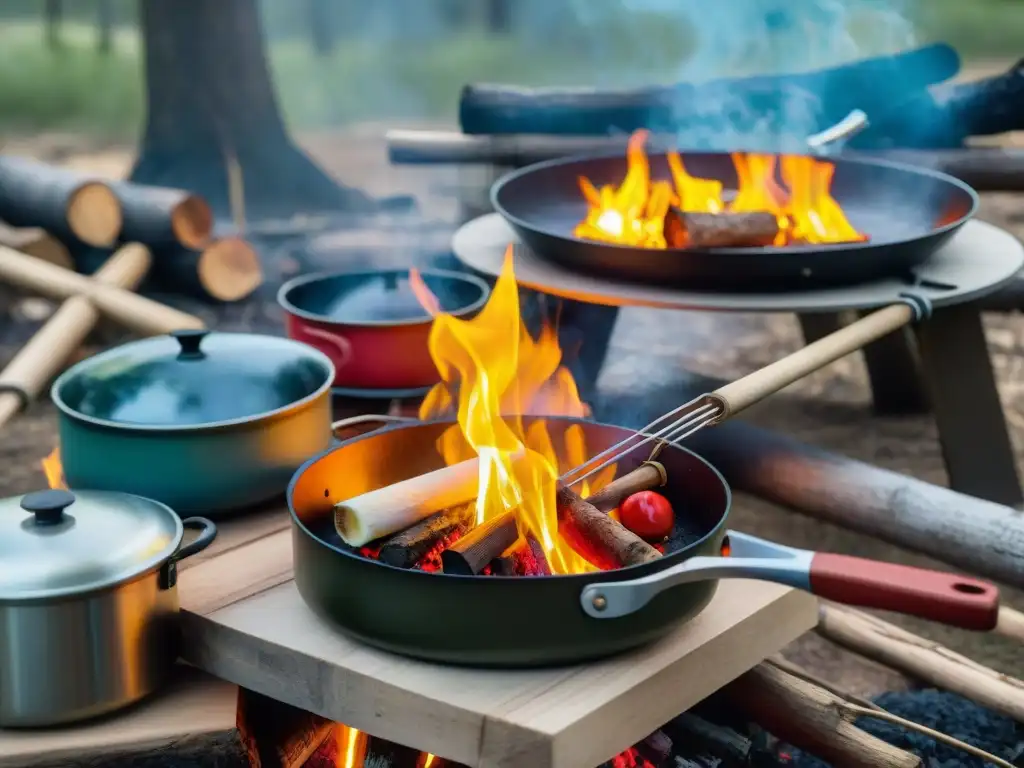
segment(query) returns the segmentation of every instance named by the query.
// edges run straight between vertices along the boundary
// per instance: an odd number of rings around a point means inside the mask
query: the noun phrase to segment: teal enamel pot
[[[125,344],[78,363],[56,379],[50,394],[59,411],[60,454],[66,483],[71,489],[106,490],[130,493],[162,502],[182,515],[200,513],[208,515],[254,505],[282,494],[295,470],[310,457],[328,448],[331,442],[331,385],[336,372],[327,355],[298,342],[273,336],[188,330]]]

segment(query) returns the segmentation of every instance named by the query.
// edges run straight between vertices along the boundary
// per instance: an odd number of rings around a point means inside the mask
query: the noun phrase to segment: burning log
[[[821,104],[818,130],[837,123],[853,109],[861,109],[871,115],[889,110],[894,102],[956,75],[960,63],[954,50],[946,45],[932,45],[912,51],[870,59],[809,73],[720,79],[699,84],[679,83],[674,85],[617,91],[586,89],[530,89],[499,85],[469,85],[461,93],[459,112],[462,131],[468,134],[542,133],[560,135],[594,135],[632,131],[641,128],[682,134],[691,129],[705,133],[717,121],[724,122],[734,105],[739,113],[751,115],[749,126],[731,125],[738,132],[771,115],[783,120],[792,103]],[[896,85],[899,90],[877,88],[879,82]]]
[[[203,327],[202,321],[196,317],[117,287],[103,284],[88,277],[33,258],[0,245],[0,279],[29,291],[53,298],[66,299],[79,295],[88,297],[91,303],[105,315],[124,326],[146,335],[165,334],[174,330]]]
[[[525,538],[526,540],[526,548],[529,553],[532,560],[532,575],[551,575],[552,571],[545,552],[541,543],[533,534],[528,533]]]
[[[387,564],[403,568],[411,568],[418,562],[440,541],[458,531],[464,531],[470,522],[473,511],[466,504],[455,508],[436,513],[405,530],[387,539],[380,545],[378,559]]]
[[[248,756],[250,765],[262,768],[301,768],[333,734],[336,725],[329,720],[239,687],[237,711],[237,727]]]
[[[828,603],[821,606],[818,633],[836,643],[872,660],[938,687],[954,692],[1018,721],[1024,722],[1024,682],[982,665],[947,648],[866,613]]]
[[[334,508],[334,522],[337,533],[346,544],[355,547],[363,546],[371,541],[399,532],[439,511],[467,504],[477,497],[479,463],[478,459],[471,459],[372,491],[336,504]],[[504,550],[499,549],[491,557],[499,556]]]
[[[516,576],[516,566],[515,557],[504,554],[491,561],[489,566],[491,574],[495,576]]]
[[[779,233],[779,224],[775,214],[764,212],[732,213],[689,213],[671,209],[665,220],[664,234],[667,245],[672,248],[715,248],[771,246]]]
[[[640,564],[656,560],[662,556],[655,548],[635,535],[607,514],[599,510],[565,486],[560,486],[556,493],[556,501],[558,508],[559,532],[581,556],[598,567],[606,570]]]
[[[122,228],[122,210],[119,200],[108,184],[71,171],[21,157],[3,156],[0,160],[0,218],[16,227],[39,227],[63,239],[72,238],[93,246],[104,247],[114,244]]]
[[[777,737],[830,763],[849,768],[921,768],[922,763],[919,757],[889,744],[856,727],[853,722],[859,715],[850,711],[842,698],[767,664],[761,664],[726,686],[723,693],[733,707]]]
[[[121,239],[138,241],[156,247],[176,244],[188,249],[201,249],[209,242],[214,226],[214,218],[209,206],[202,198],[184,190],[138,184],[127,182],[118,182],[113,185],[114,192],[120,201],[123,212],[123,224],[121,230]]]
[[[252,294],[263,283],[263,274],[258,254],[252,246],[243,239],[235,237],[226,237],[212,242],[200,250],[178,247],[174,247],[158,253],[154,266],[154,280],[161,290],[206,298],[222,302],[238,301]]]
[[[614,480],[597,492],[587,498],[587,502],[602,512],[610,512],[615,509],[627,498],[635,493],[663,486],[668,482],[667,473],[663,465],[655,461],[647,461],[636,469]]]
[[[98,321],[100,313],[87,297],[75,296],[65,302],[21,349],[0,373],[0,427],[30,402],[35,400],[43,389],[82,343]],[[148,271],[151,261],[149,251],[141,244],[129,244],[118,250],[92,278],[99,283],[131,290],[137,287]]]
[[[500,556],[520,538],[514,511],[508,511],[476,526],[441,554],[443,572],[447,574],[472,575],[480,573],[491,561]]]
[[[0,244],[47,262],[71,270],[74,266],[69,249],[59,240],[40,228],[15,228],[0,222]]]

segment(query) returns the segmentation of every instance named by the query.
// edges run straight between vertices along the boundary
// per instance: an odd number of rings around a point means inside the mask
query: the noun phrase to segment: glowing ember
[[[48,456],[41,460],[41,465],[45,475],[49,488],[54,489],[68,489],[64,478],[59,446],[56,446]]]
[[[443,313],[435,315],[428,347],[442,379],[424,399],[418,416],[424,420],[456,413],[458,425],[447,430],[439,441],[438,450],[449,465],[478,456],[480,469],[479,493],[476,502],[476,524],[514,509],[521,536],[531,532],[542,545],[553,572],[563,575],[596,570],[559,537],[555,499],[556,481],[560,473],[583,462],[588,456],[582,429],[573,425],[561,437],[559,450],[541,418],[527,428],[520,415],[541,414],[582,417],[589,414],[571,374],[561,363],[562,356],[555,329],[545,325],[535,340],[522,321],[510,247],[500,276],[485,307],[472,319],[459,319]],[[587,496],[611,480],[616,470],[612,465],[578,490]],[[436,306],[421,281],[410,281],[425,308]]]
[[[574,236],[585,239],[655,249],[666,249],[665,221],[672,207],[687,213],[773,213],[777,218],[780,230],[774,245],[820,244],[862,241],[868,239],[850,224],[837,201],[829,194],[835,165],[811,157],[744,153],[733,153],[732,157],[737,173],[738,189],[731,201],[726,201],[721,181],[693,177],[686,170],[677,151],[666,154],[671,180],[652,180],[649,159],[644,148],[649,132],[641,130],[631,136],[627,146],[627,172],[620,185],[597,188],[586,178],[579,178],[581,192],[588,205],[588,215],[574,228]],[[777,170],[781,175],[781,184],[776,177]]]

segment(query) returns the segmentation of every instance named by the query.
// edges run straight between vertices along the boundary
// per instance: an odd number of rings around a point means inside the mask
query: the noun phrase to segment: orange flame
[[[597,188],[586,178],[579,178],[581,193],[588,205],[587,216],[574,228],[574,235],[580,238],[655,249],[666,249],[665,220],[671,207],[690,213],[766,212],[775,214],[779,222],[779,233],[774,245],[854,242],[868,239],[851,225],[838,202],[830,194],[834,164],[804,156],[781,156],[751,153],[732,153],[739,187],[731,201],[726,204],[722,181],[693,177],[686,171],[678,151],[665,153],[671,180],[652,180],[649,159],[644,147],[649,133],[640,129],[631,135],[626,151],[627,171],[621,183]],[[776,169],[781,171],[783,185],[776,178]]]
[[[335,728],[335,736],[337,747],[337,757],[335,761],[337,768],[363,768],[367,749],[368,741],[367,735],[356,729],[343,724],[338,723]]]
[[[425,757],[422,763],[418,768],[431,768],[434,764],[436,759],[434,755],[429,753],[424,753]]]
[[[511,246],[488,302],[474,318],[461,319],[442,313],[435,317],[429,339],[429,350],[442,379],[425,397],[418,414],[423,421],[456,412],[458,425],[447,430],[439,440],[438,451],[449,465],[479,456],[480,478],[476,509],[477,524],[514,509],[522,536],[530,532],[541,543],[553,572],[561,574],[578,573],[596,570],[559,537],[555,499],[556,482],[560,473],[588,459],[583,430],[574,424],[561,436],[562,448],[558,451],[543,419],[534,420],[528,428],[520,416],[532,413],[580,417],[589,415],[570,372],[561,363],[562,355],[555,328],[545,325],[535,339],[521,320],[518,289],[513,271],[513,252]],[[586,496],[614,477],[614,465],[601,472],[588,486],[578,489]],[[420,282],[412,281],[414,291],[426,290]],[[427,306],[429,293],[420,300]]]
[[[48,456],[41,460],[41,465],[45,475],[49,488],[54,489],[62,489],[66,490],[67,486],[64,477],[59,446],[56,446]]]

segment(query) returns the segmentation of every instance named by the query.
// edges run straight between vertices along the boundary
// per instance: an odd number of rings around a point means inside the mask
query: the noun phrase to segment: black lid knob
[[[59,523],[63,518],[64,509],[76,501],[74,494],[66,490],[55,489],[27,493],[21,500],[21,507],[25,510],[34,514],[36,524],[43,525],[49,525]]]
[[[182,329],[170,333],[179,343],[181,350],[178,355],[178,359],[199,359],[205,356],[200,347],[202,341],[210,331],[203,329]]]

